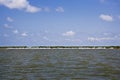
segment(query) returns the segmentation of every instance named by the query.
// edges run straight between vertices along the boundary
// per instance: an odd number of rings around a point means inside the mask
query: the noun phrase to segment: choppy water
[[[20,49],[22,50],[0,50],[0,80],[120,80],[120,50],[98,50],[94,49],[89,50],[71,49],[50,49],[30,50]]]

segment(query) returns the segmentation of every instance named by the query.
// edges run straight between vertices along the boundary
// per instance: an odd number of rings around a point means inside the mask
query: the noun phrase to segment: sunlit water
[[[109,50],[105,49],[101,50],[93,49],[89,50],[83,49],[85,50],[77,49],[40,49],[34,50],[36,49],[28,49],[30,50],[25,49],[17,50],[12,49],[10,50],[0,50],[0,80],[120,80],[120,50]]]

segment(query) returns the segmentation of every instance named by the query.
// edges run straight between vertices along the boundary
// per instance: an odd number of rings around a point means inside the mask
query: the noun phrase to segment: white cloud
[[[29,35],[25,32],[24,32],[20,35],[24,37],[28,36]]]
[[[14,34],[18,34],[19,33],[18,30],[14,30],[13,32]]]
[[[9,24],[4,24],[4,27],[7,28],[12,28],[12,26],[7,25]]]
[[[3,5],[11,9],[20,9],[18,10],[24,9],[28,12],[35,13],[33,12],[37,12],[41,9],[39,8],[38,8],[29,4],[28,0],[0,0],[0,5]]]
[[[7,28],[11,27],[7,24],[4,24],[5,29],[6,28]]]
[[[31,12],[32,13],[37,12],[43,10],[41,8],[33,7],[35,6],[28,5],[26,10],[27,12]]]
[[[120,19],[120,16],[117,17]]]
[[[113,37],[116,38],[120,39],[120,34],[118,34]]]
[[[109,15],[101,14],[99,17],[103,20],[105,21],[112,22],[113,21],[113,17]]]
[[[61,7],[57,7],[56,10],[56,12],[64,12],[64,9]]]
[[[7,21],[12,22],[14,21],[11,17],[7,17]]]
[[[74,36],[75,34],[76,33],[72,31],[68,31],[62,34],[64,36]]]
[[[105,42],[109,41],[107,42],[111,41],[115,41],[113,42],[120,40],[120,34],[116,33],[107,32],[103,33],[99,35],[95,36],[97,37],[92,36],[87,38],[88,41],[95,42],[102,42],[107,41]]]
[[[88,40],[93,42],[96,41],[104,41],[109,40],[113,40],[113,38],[109,37],[100,37],[102,38],[94,37],[88,37]]]

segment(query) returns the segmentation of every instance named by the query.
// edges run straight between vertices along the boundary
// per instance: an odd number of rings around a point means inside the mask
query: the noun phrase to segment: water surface
[[[0,80],[120,80],[120,50],[116,50],[112,49],[111,50],[107,49],[82,49],[39,49],[10,49],[8,50],[0,50]]]

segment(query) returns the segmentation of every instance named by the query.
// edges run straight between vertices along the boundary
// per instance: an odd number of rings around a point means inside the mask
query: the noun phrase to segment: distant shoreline
[[[5,48],[9,50],[10,49],[106,49],[104,48]],[[112,49],[114,48],[109,48]]]
[[[0,49],[120,49],[120,46],[30,46],[32,47],[26,46],[0,46]]]
[[[106,48],[5,48],[8,49],[108,49]],[[115,49],[113,48],[108,48],[111,49]]]

